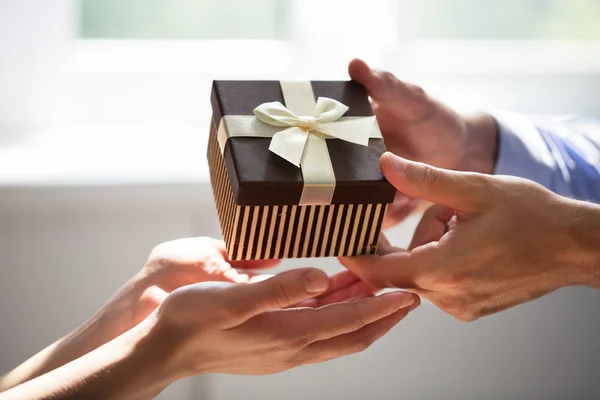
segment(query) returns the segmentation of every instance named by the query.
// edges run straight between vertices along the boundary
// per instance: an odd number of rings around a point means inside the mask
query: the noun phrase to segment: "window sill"
[[[27,140],[21,143],[0,147],[0,187],[96,186],[117,185],[196,184],[208,184],[209,176],[206,158],[206,137],[198,123],[154,123],[150,125],[131,125],[72,127],[45,131],[26,136]]]

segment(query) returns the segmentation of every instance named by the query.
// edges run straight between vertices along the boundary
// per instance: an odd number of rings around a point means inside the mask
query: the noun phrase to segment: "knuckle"
[[[454,314],[454,311],[457,309],[453,300],[449,298],[444,297],[442,298],[436,299],[432,301],[435,305],[443,311],[450,314]]]
[[[417,99],[425,98],[426,97],[426,93],[425,91],[421,86],[410,83],[411,84],[407,83],[406,85],[410,91],[413,97]]]
[[[381,71],[381,76],[382,80],[386,85],[390,85],[397,81],[396,77],[391,72],[387,71],[383,71],[382,73]]]
[[[442,297],[434,301],[434,304],[443,311],[461,321],[467,322],[473,320],[472,317],[473,317],[472,312],[467,306],[465,302],[462,298],[454,297]]]
[[[294,302],[292,297],[287,286],[283,282],[277,281],[273,281],[270,285],[270,297],[275,304],[280,308],[284,308],[290,306]]]
[[[463,301],[463,302],[453,309],[451,313],[457,320],[464,322],[472,322],[482,317],[484,312],[476,306],[468,305]]]
[[[454,314],[454,317],[458,320],[462,322],[472,322],[481,317],[478,313],[471,311],[463,311]]]
[[[425,186],[428,187],[434,186],[439,176],[439,170],[436,168],[426,164],[421,164],[423,165],[422,174],[422,181]]]

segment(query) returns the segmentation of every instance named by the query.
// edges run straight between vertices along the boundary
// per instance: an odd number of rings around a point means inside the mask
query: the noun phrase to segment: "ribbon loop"
[[[272,102],[268,103],[264,103],[255,108],[253,111],[256,117],[261,121],[271,126],[286,127],[296,126],[299,120],[298,117],[279,102]]]
[[[316,104],[315,111],[315,115],[318,122],[323,123],[327,123],[336,121],[340,118],[348,111],[349,107],[338,101],[333,99],[323,97],[319,97]]]

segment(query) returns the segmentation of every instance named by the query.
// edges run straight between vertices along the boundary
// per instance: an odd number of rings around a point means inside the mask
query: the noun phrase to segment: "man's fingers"
[[[327,290],[330,280],[322,270],[311,268],[287,271],[260,282],[238,285],[229,289],[226,309],[232,310],[229,320],[232,327],[236,326],[257,315],[271,310],[287,308],[308,299],[319,295]]]
[[[280,264],[282,260],[276,259],[268,259],[264,260],[252,260],[234,261],[230,261],[230,263],[233,267],[237,269],[254,270],[261,270],[266,269],[273,268]]]
[[[418,205],[419,201],[418,199],[409,197],[400,192],[397,192],[393,203],[388,206],[383,223],[383,230],[388,229],[397,225],[403,221],[414,212]]]
[[[433,241],[439,241],[442,236],[446,233],[448,223],[454,214],[454,211],[450,208],[439,205],[434,205],[425,211],[425,212],[414,233],[409,249],[411,250],[417,247]]]
[[[322,306],[335,303],[346,301],[351,301],[360,299],[370,297],[374,295],[374,289],[364,282],[356,278],[358,280],[351,285],[341,289],[333,293],[323,296],[318,299],[318,306]]]
[[[353,300],[373,296],[373,289],[363,282],[351,272],[347,270],[343,270],[330,277],[330,282],[328,290],[316,297],[304,301],[291,307],[306,307],[317,308],[329,304],[337,302]]]
[[[386,288],[398,288],[409,289],[418,288],[422,278],[430,269],[440,257],[439,253],[433,248],[427,248],[423,247],[423,251],[416,253],[397,248],[391,248],[389,253],[380,255],[353,257],[340,257],[339,260],[341,264],[372,287],[381,289]]]
[[[291,333],[308,338],[310,342],[327,339],[359,330],[365,326],[393,314],[403,308],[409,307],[417,301],[417,296],[404,292],[393,292],[381,296],[363,299],[353,302],[332,304],[313,310],[291,310],[286,325]]]
[[[347,270],[343,270],[333,274],[330,278],[330,283],[327,291],[321,294],[320,297],[325,297],[333,293],[335,293],[356,283],[361,280],[351,272]]]
[[[421,103],[424,96],[423,90],[419,87],[403,82],[387,71],[382,71],[370,68],[364,60],[354,59],[349,63],[348,72],[352,80],[356,81],[365,87],[370,97],[377,103],[384,106],[390,101],[389,105],[393,107],[392,113],[404,118],[408,116],[399,105],[403,103],[413,109],[415,103]]]
[[[382,100],[388,96],[389,90],[382,86],[380,77],[362,60],[358,59],[354,59],[349,63],[348,72],[352,80],[357,82],[364,86],[371,97],[376,100]]]
[[[469,212],[479,211],[486,202],[489,195],[490,186],[487,182],[489,178],[482,174],[459,172],[441,169],[428,165],[407,160],[397,156],[387,151],[381,158],[380,163],[382,171],[387,180],[399,190],[409,196],[425,199],[435,203],[444,205],[460,211]]]
[[[367,349],[371,345],[387,333],[404,318],[409,314],[411,308],[404,308],[382,319],[372,323],[356,331],[325,340],[320,341],[310,344],[299,354],[300,364],[309,364],[321,362],[348,355],[360,352]]]

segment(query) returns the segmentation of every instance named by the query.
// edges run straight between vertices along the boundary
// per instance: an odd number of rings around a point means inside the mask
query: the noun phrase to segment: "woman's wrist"
[[[47,373],[83,356],[110,341],[131,328],[134,324],[128,324],[133,318],[133,307],[135,294],[129,282],[112,299],[87,321],[76,329],[30,358],[0,379],[0,392],[21,384]]]
[[[153,398],[173,382],[183,377],[180,371],[174,367],[173,356],[179,343],[178,338],[166,329],[157,329],[156,314],[152,314],[151,316],[131,330],[106,345],[109,354],[115,354],[116,360],[106,367],[106,379],[99,379],[98,386],[114,389],[114,398],[140,399]],[[99,352],[108,353],[101,348]],[[114,342],[114,350],[110,347]]]
[[[24,398],[63,398],[76,399],[99,398],[122,399],[152,399],[178,377],[176,371],[170,368],[171,344],[161,332],[154,329],[154,315],[117,338],[93,351],[54,370],[7,391],[2,395],[8,400]]]

